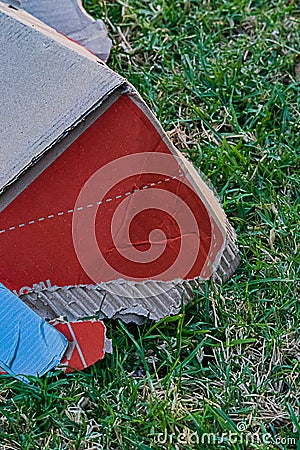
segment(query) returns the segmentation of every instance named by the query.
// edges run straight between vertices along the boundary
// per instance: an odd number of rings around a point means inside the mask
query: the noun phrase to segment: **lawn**
[[[113,321],[106,323],[113,341],[114,353],[87,371],[66,376],[55,375],[33,380],[29,386],[3,375],[0,380],[0,448],[17,450],[150,449],[300,449],[300,301],[299,255],[300,111],[300,39],[299,32],[300,6],[298,0],[189,0],[118,0],[99,3],[95,0],[85,0],[86,9],[96,17],[104,19],[114,43],[109,66],[130,80],[156,114],[174,142],[194,163],[214,187],[237,233],[242,262],[232,279],[220,288],[207,284],[206,294],[195,292],[194,301],[178,314],[155,323],[147,321],[141,326]]]

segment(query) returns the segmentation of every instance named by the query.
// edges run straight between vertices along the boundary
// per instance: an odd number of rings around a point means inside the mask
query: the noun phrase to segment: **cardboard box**
[[[24,10],[62,34],[68,37],[86,48],[101,59],[106,62],[109,56],[112,43],[110,38],[107,36],[107,32],[103,21],[99,19],[95,20],[83,8],[81,0],[65,0],[61,2],[54,0],[4,0],[3,2]]]
[[[87,316],[114,317],[137,321],[148,315],[156,320],[164,316],[177,313],[182,303],[192,299],[194,287],[201,288],[211,276],[218,284],[229,278],[238,264],[238,252],[235,242],[235,234],[215,196],[192,166],[172,144],[156,119],[134,88],[124,79],[111,70],[95,56],[24,12],[0,3],[1,40],[0,71],[1,88],[0,177],[0,281],[18,294],[26,304],[43,317],[54,318],[62,315],[72,320]]]

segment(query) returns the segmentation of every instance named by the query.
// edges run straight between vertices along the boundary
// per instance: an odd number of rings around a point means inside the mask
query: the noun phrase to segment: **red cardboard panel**
[[[26,380],[25,376],[41,376],[56,366],[60,361],[66,350],[68,343],[65,337],[51,326],[4,286],[0,283],[0,308],[1,313],[0,328],[0,365],[10,374],[18,378]]]
[[[170,151],[153,125],[133,101],[124,94],[28,187],[0,213],[0,280],[18,293],[24,293],[37,283],[43,282],[59,286],[90,284],[121,278],[131,280],[161,279],[167,281],[176,278],[190,279],[201,275],[204,279],[209,278],[211,264],[222,247],[224,239],[217,223],[210,215],[205,205],[193,189],[183,173],[179,173],[172,177],[166,176],[164,167],[148,173],[142,170],[144,165],[141,155],[170,155]],[[102,266],[88,247],[85,257],[99,270],[95,277],[90,275],[76,252],[72,230],[81,219],[77,217],[74,224],[74,214],[79,212],[94,224],[96,242],[104,261]],[[93,191],[91,201],[88,195],[83,196],[85,204],[78,203],[83,187],[100,168],[104,170],[112,163],[134,155],[135,173],[131,173],[131,165],[124,169],[124,164],[111,170],[112,185],[107,190],[105,196],[97,199]],[[178,272],[169,272],[168,267],[178,256],[183,247],[186,255],[195,252],[195,258],[182,275],[179,267]],[[83,227],[77,241],[79,248],[90,236],[90,230]],[[112,226],[118,207],[123,215],[117,224],[117,232],[112,237]],[[185,222],[190,210],[194,218],[183,233],[178,224]],[[137,209],[135,201],[142,193],[145,197],[145,209]],[[131,219],[127,237],[122,227],[130,215]],[[129,239],[134,257],[125,257]],[[142,259],[150,249],[154,256],[147,262]],[[100,192],[102,187],[101,178],[98,182]],[[106,175],[106,182],[110,181],[110,174]],[[152,234],[155,229],[161,231]]]

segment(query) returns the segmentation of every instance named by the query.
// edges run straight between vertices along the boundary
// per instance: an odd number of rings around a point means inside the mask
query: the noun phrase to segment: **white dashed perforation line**
[[[141,191],[150,187],[161,184],[164,182],[168,182],[174,179],[178,179],[175,175],[171,178],[165,178],[164,180],[160,180],[156,182],[150,183],[148,185],[144,186],[140,189],[135,189],[122,195],[117,195],[116,197],[105,199],[106,200],[96,202],[96,204],[89,204],[85,206],[76,207],[76,211],[81,211],[85,208],[91,208],[97,205],[101,205],[104,202],[108,203],[114,200],[117,200],[123,197],[126,197],[133,194]],[[75,209],[70,209],[66,211],[60,211],[55,214],[51,214],[44,217],[41,217],[37,219],[28,221],[27,223],[20,223],[19,225],[0,230],[0,235],[6,232],[15,230],[17,228],[22,228],[27,225],[31,225],[36,223],[45,221],[47,219],[51,219],[57,216],[62,216],[65,214],[70,214],[74,213]],[[178,177],[183,177],[184,175],[181,171]]]

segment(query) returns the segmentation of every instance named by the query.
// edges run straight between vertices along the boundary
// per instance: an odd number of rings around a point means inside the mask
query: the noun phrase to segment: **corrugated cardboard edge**
[[[39,314],[50,319],[63,315],[69,320],[75,320],[85,317],[95,316],[100,319],[121,319],[126,322],[142,323],[145,317],[157,321],[166,316],[177,314],[181,310],[182,304],[186,304],[192,300],[196,292],[205,292],[205,281],[199,278],[192,280],[175,280],[171,282],[167,282],[150,280],[141,282],[135,282],[123,280],[118,280],[97,285],[85,285],[61,287],[54,286],[47,289],[31,291],[27,294],[21,296],[22,300],[35,311]],[[217,269],[212,278],[216,284],[220,284],[228,279],[235,270],[239,262],[238,250],[231,240],[228,240]],[[162,293],[157,294],[158,290]]]

